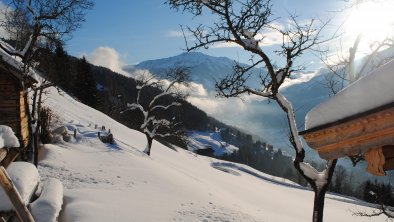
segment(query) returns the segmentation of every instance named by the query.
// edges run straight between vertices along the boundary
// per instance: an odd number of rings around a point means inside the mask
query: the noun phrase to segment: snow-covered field
[[[59,221],[96,221],[211,221],[284,221],[311,221],[313,197],[313,192],[299,188],[290,182],[264,174],[243,165],[229,163],[206,157],[196,155],[188,151],[180,149],[175,151],[155,142],[150,157],[142,153],[145,146],[145,136],[120,124],[105,115],[78,102],[66,95],[60,96],[53,89],[44,103],[52,108],[59,117],[59,125],[66,125],[70,134],[77,129],[77,140],[45,145],[41,151],[39,169],[42,179],[53,177],[60,179],[64,186],[64,202]],[[370,210],[349,199],[328,195],[325,208],[325,221],[385,221],[385,217],[363,218],[352,216],[352,212]],[[103,125],[113,133],[116,143],[112,145],[103,144],[97,137],[98,129],[94,129],[95,123],[99,126]]]

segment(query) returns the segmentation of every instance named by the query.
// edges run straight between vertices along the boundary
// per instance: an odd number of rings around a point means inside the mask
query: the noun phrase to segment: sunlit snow
[[[153,143],[151,156],[149,157],[142,152],[146,144],[146,140],[144,134],[127,128],[109,117],[74,100],[67,95],[61,96],[52,89],[45,102],[58,116],[58,125],[66,126],[70,135],[77,129],[76,139],[66,142],[45,145],[40,155],[39,171],[42,178],[54,177],[62,181],[64,187],[63,208],[59,218],[59,222],[74,221],[223,221],[309,221],[312,215],[313,193],[285,180],[262,173],[244,165],[230,163],[212,158],[204,157],[182,149],[172,150],[156,142]],[[371,221],[370,218],[353,217],[352,213],[361,210],[368,210],[363,202],[337,196],[327,195],[325,207],[325,221]],[[103,143],[96,137],[100,129],[95,129],[95,125],[104,126],[112,132],[116,142],[112,145]],[[385,221],[384,217],[375,217],[372,221]]]

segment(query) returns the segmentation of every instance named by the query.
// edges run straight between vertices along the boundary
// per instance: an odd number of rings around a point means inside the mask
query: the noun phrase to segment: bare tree
[[[0,42],[0,48],[10,55],[18,57],[22,60],[23,67],[21,68],[26,78],[37,59],[41,50],[51,44],[58,44],[71,37],[71,33],[81,26],[84,21],[86,10],[93,7],[93,2],[90,0],[10,0],[5,13],[5,19],[0,21],[0,25],[9,33],[9,41],[13,42],[14,47],[10,47],[6,42]],[[29,107],[27,100],[29,91],[25,89],[25,99],[26,109],[29,113],[28,117],[30,130],[35,123],[36,131],[35,136],[31,135],[29,145],[34,147],[34,162],[37,166],[38,132],[41,124],[41,120],[37,114],[41,111],[41,101],[43,90],[54,85],[44,79],[41,84],[33,88],[33,109],[31,113]]]
[[[320,55],[321,59],[329,70],[330,72],[326,77],[326,81],[325,85],[330,89],[332,94],[336,94],[347,85],[357,80],[366,74],[379,67],[393,58],[393,56],[386,58],[379,58],[379,52],[383,50],[394,46],[394,36],[387,34],[384,39],[376,40],[368,40],[369,49],[364,52],[360,51],[360,43],[367,41],[365,35],[369,30],[364,28],[366,32],[361,31],[353,34],[357,35],[351,47],[347,48],[340,44],[337,55],[328,55],[324,53]],[[377,4],[384,3],[384,0],[341,0],[345,3],[343,8],[336,12],[339,13],[344,13],[350,10],[352,10],[364,4],[373,2]],[[356,55],[363,54],[363,58],[357,61],[361,64],[356,69]],[[343,24],[345,23],[348,18],[344,20]],[[384,33],[384,30],[379,30],[383,33]]]
[[[187,44],[187,50],[193,50],[201,48],[207,48],[217,43],[231,43],[236,44],[252,54],[252,64],[247,67],[242,66],[236,63],[234,67],[234,72],[216,83],[218,95],[226,98],[252,94],[271,99],[275,101],[287,115],[287,121],[290,128],[290,141],[296,153],[294,161],[294,166],[310,185],[315,193],[313,215],[313,221],[323,221],[324,200],[325,194],[330,183],[337,160],[328,160],[324,170],[319,172],[310,165],[304,162],[305,151],[299,135],[292,104],[279,90],[285,80],[294,71],[300,68],[294,65],[294,60],[302,55],[308,50],[314,50],[314,47],[330,39],[321,39],[321,32],[328,23],[313,19],[306,22],[299,22],[296,16],[290,16],[289,28],[283,29],[272,24],[272,4],[270,0],[248,0],[244,1],[228,0],[168,0],[167,3],[173,8],[191,13],[196,16],[201,15],[205,9],[219,17],[208,27],[201,25],[196,28],[186,28],[195,36],[195,42],[191,45]],[[274,64],[266,50],[259,45],[264,38],[266,30],[279,32],[282,36],[282,43],[279,50],[273,51],[283,58],[282,64]],[[249,69],[261,67],[260,88],[253,88],[248,85]]]
[[[370,217],[374,217],[384,215],[388,217],[389,218],[394,218],[394,212],[388,208],[388,207],[381,203],[377,209],[372,211],[373,212],[356,212],[352,214],[355,216]],[[388,219],[387,221],[389,221]]]
[[[365,57],[359,61],[362,61],[357,69],[355,65],[356,61],[356,54],[361,52],[359,50],[359,45],[362,40],[362,34],[358,34],[356,39],[351,47],[347,50],[340,46],[340,49],[336,56],[328,56],[325,52],[320,55],[321,59],[330,72],[325,75],[325,84],[330,90],[332,94],[336,94],[341,90],[347,85],[359,79],[369,72],[379,67],[394,57],[382,58],[378,58],[379,52],[385,48],[389,48],[394,46],[394,37],[388,36],[381,41],[376,41],[370,44],[369,52],[365,52]]]
[[[188,86],[189,80],[189,70],[181,67],[177,67],[173,69],[167,70],[167,79],[158,79],[148,73],[144,73],[139,76],[139,83],[137,86],[137,97],[135,102],[127,105],[127,109],[126,109],[120,113],[133,110],[139,110],[143,115],[143,120],[140,129],[145,135],[147,140],[147,144],[144,153],[150,155],[153,139],[158,137],[162,138],[171,136],[182,137],[183,135],[182,130],[179,129],[181,123],[176,121],[176,116],[169,118],[159,116],[160,113],[167,112],[174,107],[180,107],[182,104],[178,101],[181,99],[185,99],[188,93],[183,89],[182,91],[182,86]],[[141,95],[152,87],[159,89],[159,92],[153,95],[152,97]],[[148,102],[145,98],[149,98]]]
[[[93,7],[93,2],[90,0],[11,0],[7,8],[5,19],[0,23],[9,33],[12,40],[16,42],[15,50],[12,50],[2,44],[0,46],[6,52],[11,55],[20,57],[26,65],[34,58],[35,54],[39,52],[40,44],[45,44],[61,42],[71,37],[71,33],[80,27],[85,18],[86,10]]]

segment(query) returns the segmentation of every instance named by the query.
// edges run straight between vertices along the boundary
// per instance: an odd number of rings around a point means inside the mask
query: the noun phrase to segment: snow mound
[[[35,220],[41,222],[56,222],[63,203],[63,188],[62,184],[59,180],[54,178],[50,178],[45,181],[43,185],[42,190],[37,200],[30,204],[31,212]]]
[[[18,139],[15,135],[12,129],[12,128],[9,127],[4,125],[0,125],[0,148],[7,147],[7,148],[18,147],[20,146]]]
[[[7,168],[7,172],[12,181],[20,195],[23,203],[28,204],[38,184],[39,180],[39,176],[37,168],[33,164],[25,162],[14,162]],[[13,206],[8,197],[2,188],[0,188],[0,211],[9,211],[13,209]]]

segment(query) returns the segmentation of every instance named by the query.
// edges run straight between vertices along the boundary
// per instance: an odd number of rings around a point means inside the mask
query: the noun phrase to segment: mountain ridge
[[[227,75],[232,73],[235,61],[226,57],[218,57],[207,55],[203,53],[199,52],[185,52],[178,55],[165,58],[144,61],[136,65],[130,65],[123,67],[124,71],[131,73],[137,70],[148,70],[152,73],[161,77],[165,77],[167,70],[176,67],[184,67],[188,69],[192,73],[191,77],[191,81],[200,84],[204,85],[205,88],[210,91],[214,91],[215,89],[213,83],[221,78],[225,77]],[[241,65],[246,66],[248,65],[240,63]]]

